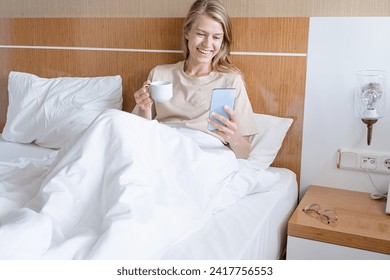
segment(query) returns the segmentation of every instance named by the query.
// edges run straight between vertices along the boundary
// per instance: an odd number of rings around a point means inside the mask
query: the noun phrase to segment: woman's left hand
[[[248,158],[249,153],[250,149],[250,143],[248,137],[242,136],[239,132],[238,124],[238,120],[236,112],[229,107],[224,105],[224,109],[230,117],[230,120],[219,114],[214,112],[213,111],[212,116],[221,122],[221,123],[214,121],[209,118],[207,121],[217,129],[213,132],[222,137],[225,141],[235,153],[238,158]]]

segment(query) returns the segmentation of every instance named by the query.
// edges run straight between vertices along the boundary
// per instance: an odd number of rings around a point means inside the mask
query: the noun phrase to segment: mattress
[[[268,169],[280,175],[279,180],[272,191],[248,195],[229,208],[215,214],[201,227],[189,235],[182,238],[170,247],[162,259],[207,259],[280,259],[283,255],[287,237],[287,221],[296,207],[298,192],[298,188],[295,174],[288,169],[272,167]],[[25,161],[38,160],[56,156],[57,150],[43,148],[33,144],[24,144],[10,143],[3,140],[0,134],[0,167],[19,164]]]
[[[199,230],[184,240],[176,244],[171,249],[165,256],[165,259],[204,259],[208,260],[229,259],[241,259],[245,260],[254,259],[266,259],[271,260],[283,258],[286,243],[287,233],[287,223],[295,208],[297,203],[298,189],[295,173],[285,168],[280,168],[270,167],[270,171],[279,173],[280,179],[272,191],[264,193],[258,193],[247,196],[231,207],[217,214],[206,224]]]

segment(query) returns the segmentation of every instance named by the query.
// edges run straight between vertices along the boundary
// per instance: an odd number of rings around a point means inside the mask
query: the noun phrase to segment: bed
[[[250,19],[234,19],[239,31],[236,35],[241,37],[234,59],[246,78],[249,94],[261,132],[254,140],[255,144],[248,161],[236,160],[229,149],[210,136],[181,126],[159,124],[155,121],[146,121],[130,113],[134,105],[132,93],[147,75],[147,71],[155,64],[170,63],[180,59],[175,41],[160,39],[154,43],[168,50],[146,50],[154,47],[133,45],[132,38],[150,36],[150,27],[160,20],[161,27],[174,29],[183,19],[1,19],[2,24],[9,27],[15,36],[1,36],[0,56],[5,63],[1,64],[0,126],[1,130],[0,149],[0,259],[283,259],[286,240],[287,222],[298,201],[305,67],[305,47],[296,47],[306,41],[307,19]],[[285,45],[275,44],[277,51],[285,54],[240,53],[242,46],[250,46],[252,29],[270,33],[273,42],[293,42]],[[135,26],[130,31],[132,36],[122,36],[126,42],[112,40],[110,33],[123,34],[129,31],[128,25]],[[79,34],[83,40],[68,38],[69,34]],[[57,29],[72,30],[58,34]],[[87,48],[95,45],[102,49]]]
[[[52,220],[59,216],[46,211],[39,216],[31,216],[28,210],[37,208],[29,203],[38,193],[40,179],[55,159],[59,152],[55,149],[43,148],[35,144],[22,144],[9,142],[0,138],[0,194],[0,216],[1,220],[0,235],[1,259],[80,259],[88,258],[119,259],[123,258],[194,259],[198,260],[211,259],[278,259],[283,257],[286,239],[286,224],[296,205],[298,188],[295,174],[288,169],[271,167],[268,171],[279,175],[271,190],[246,195],[230,206],[222,205],[222,209],[195,220],[200,224],[191,225],[191,229],[186,231],[162,250],[151,255],[142,253],[138,255],[114,252],[113,248],[120,251],[128,246],[117,246],[108,238],[112,247],[90,256],[87,238],[85,232],[72,233],[66,238],[62,236],[62,240],[47,235],[53,231],[52,222],[42,221],[41,217],[50,216]],[[95,238],[103,236],[106,231],[102,232],[99,223],[92,228],[90,224],[88,232],[101,232],[95,234]],[[77,196],[72,199],[65,199],[66,203],[76,205]],[[47,196],[59,190],[43,190]],[[121,242],[131,242],[127,236],[121,236]],[[69,209],[64,202],[60,200],[67,213],[71,216]],[[159,236],[150,246],[158,246]],[[153,239],[148,236],[147,244]],[[78,222],[76,227],[81,227],[82,223]],[[49,252],[43,252],[50,246]],[[84,187],[81,183],[78,187]],[[93,208],[92,204],[87,208]]]
[[[11,71],[8,81],[9,101],[6,121],[0,144],[0,219],[0,259],[148,259],[279,258],[285,245],[286,223],[294,208],[297,198],[296,177],[285,169],[267,169],[274,160],[293,119],[256,114],[257,121],[262,130],[252,141],[255,145],[248,160],[238,160],[230,149],[211,135],[176,124],[161,124],[154,120],[148,120],[122,110],[122,81],[120,76],[42,78],[33,74]]]
[[[296,205],[297,189],[295,174],[287,169],[279,168],[271,168],[271,171],[280,174],[280,178],[271,192],[254,194],[244,198],[228,209],[210,217],[201,229],[196,230],[189,236],[169,247],[161,258],[165,259],[281,259],[286,243],[286,227],[287,221]],[[17,164],[32,162],[41,163],[45,161],[51,161],[58,151],[41,148],[33,144],[19,144],[9,143],[1,140],[0,145],[1,157],[0,162],[2,173],[7,165],[11,170]],[[2,259],[35,258],[32,251],[26,251],[35,241],[27,228],[17,228],[15,232],[21,232],[17,234],[8,229],[10,236],[4,233],[4,228],[9,225],[4,219],[5,206],[4,189],[2,185],[2,217],[2,226],[0,230]],[[23,250],[11,246],[9,239],[14,241],[18,240],[18,245],[23,246]],[[27,247],[23,242],[27,242],[31,245]],[[77,255],[68,256],[66,257],[77,258]],[[23,179],[28,180],[26,173]],[[58,258],[64,258],[62,254]]]

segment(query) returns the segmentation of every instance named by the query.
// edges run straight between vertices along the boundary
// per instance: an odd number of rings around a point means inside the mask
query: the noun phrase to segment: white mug
[[[167,101],[171,99],[173,95],[172,84],[172,82],[168,81],[154,81],[150,83],[149,87],[152,99],[157,102],[162,102]]]

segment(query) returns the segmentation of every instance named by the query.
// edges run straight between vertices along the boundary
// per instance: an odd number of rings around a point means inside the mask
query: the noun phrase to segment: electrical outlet
[[[366,172],[367,171],[378,173],[390,174],[390,155],[388,152],[386,153],[370,151],[370,152],[363,151],[351,150],[346,151],[341,149],[338,150],[337,167],[340,169],[348,169]]]
[[[383,166],[385,170],[389,170],[390,172],[390,157],[382,157],[382,160]]]

